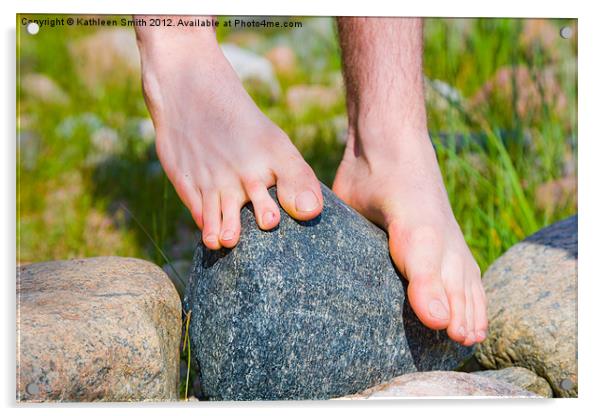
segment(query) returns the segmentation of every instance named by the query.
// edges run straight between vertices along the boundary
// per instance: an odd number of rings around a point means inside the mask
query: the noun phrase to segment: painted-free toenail
[[[269,226],[273,221],[275,217],[274,213],[273,213],[270,211],[266,212],[265,212],[262,217],[262,221],[264,226]]]
[[[210,235],[205,238],[206,242],[210,243],[214,243],[217,242],[217,236],[215,235]]]
[[[429,311],[431,315],[435,318],[443,320],[448,319],[449,315],[447,309],[440,300],[432,300],[429,305]]]
[[[231,240],[232,240],[234,236],[234,232],[231,230],[226,230],[222,235],[222,240],[226,241]]]
[[[295,202],[296,206],[296,210],[300,212],[310,212],[314,210],[318,207],[318,199],[312,191],[305,191],[297,195]]]

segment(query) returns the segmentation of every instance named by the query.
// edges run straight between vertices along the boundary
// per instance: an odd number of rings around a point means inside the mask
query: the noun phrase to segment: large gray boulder
[[[577,217],[574,216],[545,228],[511,248],[490,267],[483,277],[484,288],[488,298],[489,332],[488,338],[477,347],[476,357],[481,365],[490,370],[516,366],[527,368],[548,381],[557,397],[576,397],[578,392],[577,383],[577,266],[578,248]]]
[[[181,304],[176,290],[165,273],[157,265],[138,259],[114,257],[91,258],[30,264],[18,268],[17,295],[17,400],[31,402],[66,401],[158,401],[178,399],[178,369],[181,326]]]
[[[420,323],[407,302],[405,281],[395,269],[389,255],[386,234],[342,202],[327,188],[323,186],[324,210],[318,218],[307,222],[296,222],[282,210],[280,227],[270,232],[261,231],[256,225],[251,206],[247,205],[242,211],[242,232],[240,242],[233,250],[210,251],[200,244],[195,254],[185,305],[191,312],[190,334],[194,356],[199,366],[203,393],[211,400],[324,399],[355,393],[402,374],[418,371],[453,369],[473,351],[450,340],[444,331],[432,331]],[[275,188],[269,191],[275,199]]]

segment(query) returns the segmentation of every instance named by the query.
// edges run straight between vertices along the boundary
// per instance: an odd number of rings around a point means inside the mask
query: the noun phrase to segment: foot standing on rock
[[[388,232],[390,252],[397,267],[409,281],[408,298],[417,316],[430,329],[446,329],[451,339],[468,346],[485,339],[487,328],[486,299],[481,283],[480,272],[452,212],[427,130],[422,80],[422,20],[413,18],[337,18],[347,94],[349,125],[347,146],[332,189],[341,199]],[[284,132],[270,121],[255,105],[221,51],[212,28],[141,27],[136,28],[142,63],[142,74],[145,98],[157,132],[157,154],[168,176],[202,233],[203,243],[210,249],[231,248],[237,244],[240,234],[240,208],[250,200],[253,205],[258,226],[265,231],[279,224],[279,209],[266,190],[276,184],[279,203],[289,215],[298,220],[309,220],[321,214],[323,202],[318,179]]]

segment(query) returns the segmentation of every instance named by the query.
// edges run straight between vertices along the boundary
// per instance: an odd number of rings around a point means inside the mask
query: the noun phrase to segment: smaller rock
[[[286,46],[277,46],[269,50],[265,55],[265,56],[272,64],[277,74],[287,77],[294,75],[297,66],[297,62],[295,52],[290,48]]]
[[[154,143],[156,136],[154,125],[150,118],[143,118],[139,120],[137,125],[137,129],[139,136],[146,144],[150,144]]]
[[[110,155],[115,154],[119,150],[120,144],[120,140],[119,136],[116,131],[110,128],[106,127],[102,127],[94,132],[91,137],[91,141],[96,151],[102,154]]]
[[[500,370],[494,370],[480,371],[471,373],[509,383],[525,390],[530,391],[542,397],[553,397],[552,389],[546,380],[529,370],[519,367],[510,367]]]
[[[17,400],[33,402],[62,401],[148,401],[177,400],[179,349],[181,330],[181,305],[174,287],[160,268],[153,264],[139,259],[112,257],[91,258],[30,264],[19,268],[17,284],[17,340]]]
[[[487,338],[477,346],[475,357],[485,369],[497,369],[519,366],[530,370],[547,380],[557,397],[577,397],[577,278],[578,242],[577,215],[543,229],[514,246],[492,264],[483,277],[484,289],[489,301],[488,306],[489,329]]]
[[[507,397],[537,397],[536,395],[506,382],[469,373],[446,371],[432,371],[430,372],[419,372],[403,375],[354,395],[345,396],[339,399],[358,399],[362,400],[371,399],[387,399],[399,397],[451,396],[484,396]]]
[[[116,29],[102,29],[91,35],[71,42],[68,47],[78,75],[81,81],[87,86],[90,91],[95,92],[109,83],[119,83],[123,85],[132,82],[139,82],[140,72],[140,60],[134,32],[123,28]]]
[[[255,53],[232,44],[225,43],[221,45],[222,51],[245,86],[254,91],[259,89],[259,92],[266,92],[270,95],[272,99],[277,99],[281,93],[280,86],[274,72],[271,62],[267,59]]]
[[[342,90],[322,85],[296,85],[288,89],[286,96],[287,105],[293,115],[298,116],[302,116],[312,110],[329,111],[343,99]]]
[[[572,203],[576,205],[577,199],[577,178],[574,176],[570,176],[548,181],[540,185],[536,188],[535,195],[536,204],[541,210],[552,211],[557,208],[566,206],[568,204]]]
[[[337,142],[344,145],[347,141],[348,131],[349,131],[348,126],[348,118],[343,115],[339,116],[336,116],[331,119],[332,124],[336,132],[336,136]]]
[[[554,114],[563,114],[568,104],[568,99],[560,85],[559,78],[559,71],[553,67],[546,67],[536,73],[535,79],[528,67],[524,66],[511,67],[506,66],[498,69],[491,79],[484,84],[470,100],[469,107],[478,112],[481,107],[486,106],[511,107],[516,105],[516,110],[521,118],[533,117],[537,114],[541,114],[546,105]]]
[[[85,165],[91,167],[99,165],[120,153],[124,146],[123,141],[114,129],[107,127],[101,127],[92,133],[90,140],[93,147],[89,153],[85,161]]]
[[[55,128],[55,134],[65,140],[70,140],[74,138],[75,134],[81,130],[91,135],[97,130],[104,127],[104,122],[95,114],[87,112],[82,114],[73,115],[65,117]]]
[[[53,104],[58,104],[63,105],[69,103],[69,97],[59,85],[51,78],[43,74],[31,73],[23,76],[20,81],[21,88],[29,97],[44,103]]]
[[[426,89],[426,97],[427,101],[432,101],[436,103],[436,108],[440,110],[447,110],[452,102],[460,104],[464,102],[464,99],[460,91],[444,81],[436,79],[431,80],[426,77],[424,78]]]

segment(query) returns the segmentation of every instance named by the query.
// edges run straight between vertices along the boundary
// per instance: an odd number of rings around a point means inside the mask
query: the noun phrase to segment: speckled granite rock
[[[482,371],[471,373],[478,375],[509,383],[525,390],[530,391],[542,397],[552,397],[553,395],[551,387],[546,380],[529,370],[519,367],[510,367],[502,369]]]
[[[538,397],[532,393],[506,382],[469,373],[446,371],[432,371],[407,374],[391,380],[357,394],[343,397],[338,399],[364,400],[369,399],[383,399],[401,397],[447,396],[487,396],[510,397]]]
[[[404,280],[395,270],[389,257],[386,234],[343,203],[323,185],[324,211],[317,219],[300,223],[293,220],[282,210],[281,223],[275,231],[265,232],[258,229],[250,205],[242,210],[242,233],[240,242],[234,250],[209,251],[200,244],[196,251],[185,304],[192,310],[190,333],[195,357],[200,369],[203,392],[209,399],[236,400],[271,399],[324,399],[357,392],[398,375],[419,370],[452,369],[473,351],[449,340],[444,331],[431,331],[419,322],[406,301]],[[275,198],[275,188],[269,191]]]
[[[93,258],[32,264],[20,267],[18,271],[17,298],[18,303],[17,320],[17,401],[104,401],[177,400],[179,349],[181,326],[181,304],[177,293],[169,279],[159,267],[143,260],[114,257]]]
[[[483,278],[485,290],[489,300],[489,336],[477,349],[476,358],[487,369],[517,366],[529,369],[548,381],[557,397],[577,397],[577,217],[575,216],[555,224],[542,230],[513,247],[492,265]]]

